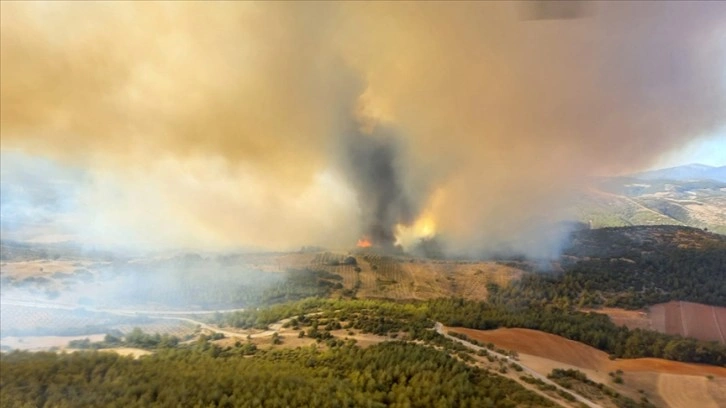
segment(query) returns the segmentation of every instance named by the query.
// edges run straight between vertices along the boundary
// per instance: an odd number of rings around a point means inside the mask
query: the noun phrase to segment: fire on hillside
[[[356,246],[360,248],[368,248],[372,246],[372,244],[370,240],[366,237],[361,237],[357,242]]]

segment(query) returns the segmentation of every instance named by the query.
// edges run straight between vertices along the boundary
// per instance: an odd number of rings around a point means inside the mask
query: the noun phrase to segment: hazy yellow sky
[[[150,244],[210,247],[252,245],[269,248],[288,248],[306,244],[343,245],[375,227],[391,231],[397,223],[413,223],[422,213],[458,248],[475,248],[536,233],[540,224],[563,218],[570,194],[594,175],[621,173],[651,167],[665,155],[726,126],[726,2],[594,2],[589,17],[563,20],[521,20],[522,4],[511,2],[312,3],[188,2],[1,2],[0,147],[84,169],[82,233],[100,240],[144,240]]]

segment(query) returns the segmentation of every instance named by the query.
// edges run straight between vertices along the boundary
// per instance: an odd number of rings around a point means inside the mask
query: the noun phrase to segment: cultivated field
[[[640,311],[630,311],[614,308],[609,308],[594,310],[599,313],[607,314],[615,324],[624,325],[629,328],[641,328],[659,331],[663,333],[679,335],[709,341],[717,341],[726,344],[726,308],[695,303],[674,301],[667,303],[659,304],[650,307],[648,312]]]
[[[640,310],[629,310],[617,308],[602,308],[600,309],[586,309],[581,311],[586,312],[594,312],[608,315],[613,323],[619,326],[625,326],[631,329],[635,329],[637,328],[651,330],[655,330],[653,326],[653,321],[649,317],[647,312]]]
[[[726,368],[706,365],[683,363],[654,358],[610,360],[606,353],[586,345],[554,335],[538,331],[525,329],[501,329],[486,331],[458,328],[449,328],[449,330],[465,334],[471,338],[486,343],[493,342],[497,347],[518,351],[521,362],[544,375],[554,368],[575,368],[584,372],[595,381],[604,383],[636,400],[640,398],[638,390],[643,390],[650,400],[658,405],[689,408],[696,407],[726,407]],[[623,385],[614,384],[608,373],[622,370]]]
[[[93,342],[102,341],[106,334],[98,333],[94,334],[81,336],[32,336],[16,337],[14,336],[0,337],[0,346],[4,350],[9,349],[35,351],[46,351],[55,349],[62,350],[67,348],[70,341],[88,339]]]
[[[654,323],[654,329],[663,332],[670,334],[677,334],[704,340],[717,341],[726,343],[724,333],[726,333],[726,308],[687,302],[670,302],[668,303],[651,306],[649,314]]]

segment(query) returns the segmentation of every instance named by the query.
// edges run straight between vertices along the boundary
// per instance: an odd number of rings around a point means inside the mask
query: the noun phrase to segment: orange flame
[[[372,244],[367,237],[361,237],[357,242],[356,246],[362,248],[367,248],[372,246]]]

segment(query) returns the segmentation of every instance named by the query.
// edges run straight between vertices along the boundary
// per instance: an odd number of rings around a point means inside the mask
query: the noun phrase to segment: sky
[[[57,223],[61,232],[96,244],[153,247],[294,249],[303,245],[346,246],[365,236],[383,248],[435,234],[463,252],[528,244],[531,253],[551,253],[558,244],[547,228],[571,216],[566,210],[574,196],[595,176],[628,173],[681,162],[715,162],[724,138],[704,143],[726,127],[726,2],[587,2],[587,12],[574,19],[557,13],[524,13],[532,3],[504,2],[412,3],[90,2],[0,2],[0,153],[16,157],[2,166],[3,202],[2,224],[13,225],[29,206],[43,211],[24,215],[38,228]]]
[[[714,135],[706,137],[687,143],[683,147],[678,148],[671,152],[666,153],[653,164],[650,168],[652,170],[691,164],[701,164],[713,166],[726,166],[726,129]]]

